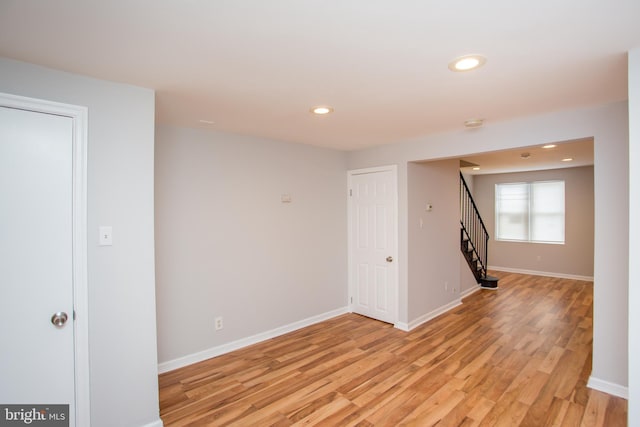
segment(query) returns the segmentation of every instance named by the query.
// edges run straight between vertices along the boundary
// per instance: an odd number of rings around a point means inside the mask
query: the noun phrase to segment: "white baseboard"
[[[623,398],[628,400],[629,392],[627,387],[617,384],[613,383],[590,376],[587,385],[587,387],[610,394],[619,397]]]
[[[410,331],[409,326],[406,322],[396,322],[394,325],[394,327],[401,330],[405,332],[409,332]]]
[[[400,322],[395,323],[395,327],[401,330],[408,332],[436,317],[462,304],[461,299],[457,299],[430,312],[408,323]]]
[[[482,289],[478,286],[473,286],[470,288],[461,292],[458,299],[451,302],[428,313],[408,323],[402,322],[397,322],[394,326],[399,329],[407,332],[436,317],[462,304],[462,299]]]
[[[320,322],[350,312],[346,306],[338,309],[315,316],[264,332],[228,343],[162,363],[158,364],[158,373],[164,373],[227,353],[297,330]]]
[[[520,269],[507,267],[493,266],[489,266],[488,269],[492,270],[515,273],[532,275],[561,278],[579,280],[585,281],[589,281],[593,282],[593,276],[584,276],[569,274],[552,272],[548,272],[532,270]]]
[[[161,419],[159,419],[151,423],[146,424],[140,427],[164,427],[163,422]]]
[[[460,295],[460,300],[482,289],[479,285],[475,285],[477,286],[472,286],[471,288],[461,292]]]

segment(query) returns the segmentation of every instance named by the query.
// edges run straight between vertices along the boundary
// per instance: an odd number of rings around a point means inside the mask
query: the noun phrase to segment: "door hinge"
[[[350,297],[350,302],[352,305],[353,301],[353,297]]]

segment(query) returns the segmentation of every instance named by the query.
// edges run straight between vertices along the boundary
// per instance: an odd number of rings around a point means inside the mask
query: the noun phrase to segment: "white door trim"
[[[75,379],[75,418],[77,426],[87,426],[91,425],[90,412],[90,379],[89,356],[88,301],[87,257],[87,145],[88,109],[84,107],[37,99],[0,93],[0,106],[68,117],[72,119],[73,156],[72,187],[72,226],[73,234],[72,243],[73,281],[74,329]]]
[[[347,171],[348,177],[347,183],[348,231],[348,298],[347,305],[350,312],[354,311],[353,297],[355,294],[355,283],[353,283],[353,261],[352,250],[354,245],[352,234],[353,228],[352,219],[353,205],[350,191],[352,188],[352,177],[357,175],[381,172],[391,172],[394,176],[396,187],[393,195],[394,215],[394,220],[396,225],[395,238],[392,244],[395,259],[394,262],[397,262],[398,246],[398,234],[399,230],[398,213],[397,165],[387,165],[375,167],[351,170]],[[394,319],[394,327],[398,327],[399,299],[399,268],[396,266],[394,279],[395,287],[394,292],[395,296]]]

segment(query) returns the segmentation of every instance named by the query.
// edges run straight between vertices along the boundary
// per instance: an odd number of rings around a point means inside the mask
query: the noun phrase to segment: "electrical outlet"
[[[215,320],[215,330],[219,330],[223,329],[223,318],[221,317],[216,317]]]
[[[448,282],[445,281],[444,283],[444,287],[445,291],[448,291]]]

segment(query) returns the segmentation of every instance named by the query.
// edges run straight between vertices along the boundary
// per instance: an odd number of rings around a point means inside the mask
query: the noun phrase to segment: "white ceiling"
[[[618,101],[627,98],[626,51],[640,46],[640,0],[541,0],[526,2],[510,0],[402,0],[50,0],[0,0],[0,55],[99,78],[152,88],[157,91],[157,122],[183,126],[198,127],[347,150],[352,150],[460,128],[467,118],[485,118],[486,124],[519,116]],[[470,53],[486,55],[487,65],[473,72],[453,73],[446,67],[453,58]],[[315,104],[330,104],[336,111],[327,117],[313,117],[308,109]],[[214,121],[209,126],[199,120]]]
[[[540,145],[520,148],[516,150],[506,150],[463,157],[461,160],[477,165],[480,169],[474,171],[472,166],[460,167],[464,173],[475,175],[516,172],[555,169],[594,165],[593,138],[577,140],[559,142],[550,148],[544,148]],[[569,158],[573,159],[570,161],[562,161]]]

